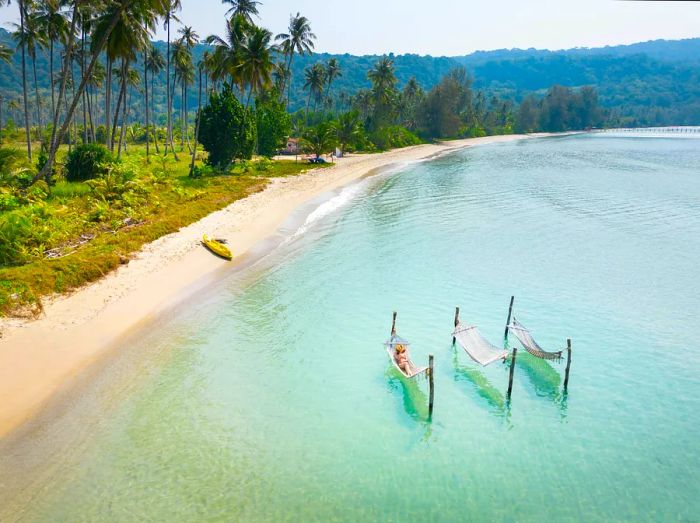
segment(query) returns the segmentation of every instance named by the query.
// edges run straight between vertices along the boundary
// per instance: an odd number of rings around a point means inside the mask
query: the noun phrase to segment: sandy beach
[[[213,256],[199,244],[203,233],[227,238],[236,256],[243,255],[260,242],[273,235],[293,211],[318,196],[353,182],[374,170],[396,164],[424,159],[457,148],[523,139],[530,136],[510,135],[461,140],[440,144],[428,144],[371,155],[357,155],[341,159],[330,169],[314,170],[300,176],[273,180],[265,190],[239,201],[145,247],[128,263],[99,281],[71,294],[46,300],[44,315],[33,321],[3,319],[0,325],[0,437],[6,435],[37,414],[58,391],[67,389],[79,374],[115,348],[122,337],[144,327],[170,308],[215,281],[231,264]]]

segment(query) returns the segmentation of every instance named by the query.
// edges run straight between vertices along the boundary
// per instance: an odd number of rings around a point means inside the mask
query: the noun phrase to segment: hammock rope
[[[538,344],[527,329],[514,317],[510,326],[509,324],[509,329],[518,339],[527,352],[534,356],[544,360],[557,361],[561,360],[563,351],[550,352],[543,349]]]

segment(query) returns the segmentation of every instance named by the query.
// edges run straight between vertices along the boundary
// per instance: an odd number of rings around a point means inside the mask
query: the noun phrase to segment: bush
[[[387,127],[381,128],[371,134],[370,139],[378,149],[384,150],[394,148],[398,148],[421,144],[422,142],[418,137],[403,127],[399,126],[391,126]]]
[[[267,157],[272,157],[281,149],[285,147],[286,141],[291,131],[291,118],[286,109],[285,105],[276,98],[276,92],[271,98],[263,101],[258,99],[256,102],[256,120],[258,139],[258,154]]]
[[[69,181],[83,181],[95,178],[106,173],[109,166],[115,162],[114,158],[107,148],[100,144],[82,144],[75,147],[67,156],[67,160],[65,165],[66,171],[66,179]]]
[[[212,93],[208,105],[202,110],[200,123],[199,140],[208,154],[208,163],[217,169],[226,169],[236,160],[244,160],[252,158],[256,140],[256,128],[255,115],[250,111],[245,109],[236,98],[228,84],[227,83],[221,93]]]

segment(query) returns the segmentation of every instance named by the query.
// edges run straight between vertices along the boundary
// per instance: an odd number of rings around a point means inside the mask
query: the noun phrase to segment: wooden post
[[[434,366],[434,358],[433,354],[429,354],[429,366],[428,370],[429,386],[429,417],[432,417],[433,410],[434,396],[434,378],[433,374]]]
[[[396,333],[396,322],[397,312],[393,312],[392,326],[391,331],[391,336],[394,336]]]
[[[454,325],[455,329],[456,329],[459,323],[459,314],[460,310],[459,307],[456,307],[454,321]],[[454,346],[456,342],[456,338],[453,336],[452,344]]]
[[[511,320],[512,312],[514,301],[514,296],[511,296],[508,314],[505,330],[504,334],[504,338],[506,341],[508,340],[509,326]]]
[[[568,387],[569,374],[571,362],[571,351],[572,353],[571,344],[571,339],[567,339],[567,363],[565,371],[564,390],[565,391],[567,391]]]
[[[509,380],[507,394],[507,398],[509,401],[511,397],[513,378],[516,361],[517,353],[517,347],[514,347],[509,375]]]

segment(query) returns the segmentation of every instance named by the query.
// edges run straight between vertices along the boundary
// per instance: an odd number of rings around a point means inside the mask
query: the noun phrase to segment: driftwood
[[[97,235],[93,233],[83,233],[77,238],[70,240],[59,246],[51,249],[45,250],[43,254],[45,259],[58,259],[70,255],[86,244],[95,239]],[[126,217],[122,222],[122,225],[116,230],[109,229],[105,231],[114,234],[121,230],[134,227],[141,225],[146,222],[143,220],[136,220],[130,217]]]

